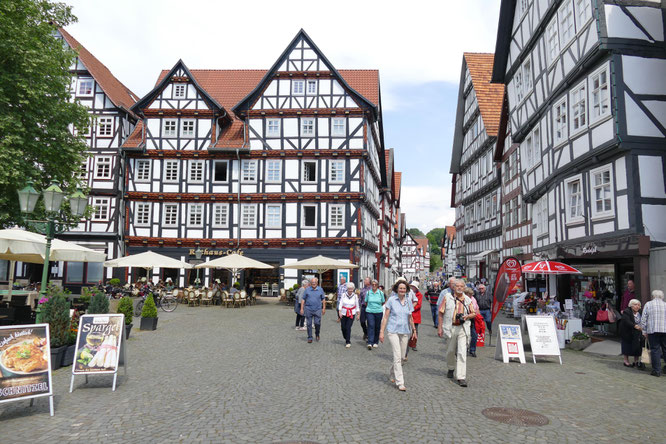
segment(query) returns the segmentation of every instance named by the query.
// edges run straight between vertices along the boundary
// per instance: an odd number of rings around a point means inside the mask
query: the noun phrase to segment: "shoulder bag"
[[[596,317],[596,321],[599,322],[609,322],[609,316],[608,311],[605,304],[597,312]]]

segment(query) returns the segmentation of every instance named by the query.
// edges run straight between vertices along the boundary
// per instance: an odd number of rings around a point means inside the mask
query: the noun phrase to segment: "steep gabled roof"
[[[394,172],[393,179],[393,187],[394,197],[395,201],[399,203],[400,199],[401,185],[402,172]]]
[[[480,111],[486,131],[489,136],[497,136],[502,112],[505,84],[490,83],[492,73],[494,58],[494,54],[488,53],[465,53],[464,56],[472,81]]]
[[[508,61],[509,51],[512,35],[512,31],[515,12],[516,0],[501,0],[495,51],[495,57],[491,81],[494,83],[505,83],[506,66]]]
[[[422,255],[425,256],[428,251],[428,247],[429,243],[428,239],[424,237],[419,237],[414,239],[418,245],[418,248],[421,249]]]
[[[138,99],[138,96],[118,80],[103,63],[102,63],[63,28],[59,28],[59,32],[67,44],[78,53],[79,59],[102,89],[107,96],[116,107],[129,111]]]

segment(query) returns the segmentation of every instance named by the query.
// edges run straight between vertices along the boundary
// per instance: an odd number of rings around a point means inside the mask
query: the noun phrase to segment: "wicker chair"
[[[187,290],[187,295],[188,305],[190,306],[194,306],[199,305],[199,299],[198,295],[196,291],[192,289],[188,289],[190,290]]]
[[[201,295],[201,304],[204,305],[211,305],[213,297],[213,290],[206,290],[208,291],[204,291]]]
[[[242,305],[243,306],[247,306],[249,301],[248,300],[248,296],[245,290],[242,290],[240,293],[240,301]]]
[[[229,307],[231,304],[233,307],[234,303],[234,299],[232,295],[231,295],[226,291],[222,291],[222,303],[223,303],[225,307]]]
[[[327,308],[329,307],[333,308],[335,307],[337,302],[337,298],[336,294],[332,293],[330,293],[326,295],[326,304]]]

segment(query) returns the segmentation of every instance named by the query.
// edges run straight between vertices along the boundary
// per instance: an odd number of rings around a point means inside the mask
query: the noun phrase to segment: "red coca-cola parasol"
[[[546,261],[531,262],[522,266],[522,273],[547,274],[582,274],[582,272],[566,264],[554,261]]]

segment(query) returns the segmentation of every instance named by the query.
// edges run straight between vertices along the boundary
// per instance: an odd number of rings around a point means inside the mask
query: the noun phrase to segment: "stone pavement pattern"
[[[111,376],[92,377],[87,387],[78,376],[74,393],[68,394],[70,367],[54,372],[55,416],[49,417],[47,398],[36,399],[33,409],[24,401],[0,405],[0,441],[4,443],[105,442],[197,442],[264,443],[290,441],[339,442],[451,442],[488,444],[510,442],[614,442],[620,440],[660,442],[666,434],[663,412],[666,396],[666,377],[654,378],[643,372],[622,367],[621,358],[605,358],[564,350],[562,367],[552,358],[531,363],[531,353],[527,353],[528,364],[504,364],[493,359],[495,347],[479,348],[477,359],[469,358],[468,371],[469,388],[461,388],[446,378],[443,344],[425,315],[417,352],[410,353],[408,363],[404,366],[407,393],[398,392],[387,380],[391,357],[388,343],[370,352],[363,345],[359,324],[354,323],[352,348],[346,349],[333,311],[328,311],[323,320],[321,342],[307,345],[305,332],[293,331],[293,308],[261,301],[257,306],[236,309],[179,306],[175,313],[161,313],[156,332],[133,331],[129,343],[128,379],[120,376],[118,390],[111,392]],[[545,415],[551,421],[544,427],[519,427],[491,421],[480,413],[485,407],[516,407]]]

